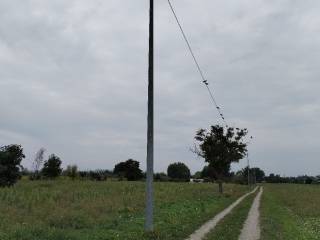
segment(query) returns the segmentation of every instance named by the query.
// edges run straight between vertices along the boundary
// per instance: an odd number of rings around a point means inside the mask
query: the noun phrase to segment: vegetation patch
[[[315,185],[280,184],[269,184],[265,186],[265,191],[262,197],[261,209],[262,231],[262,240],[319,240],[320,238],[319,232],[320,208],[319,202],[320,196],[320,188]]]
[[[173,240],[184,239],[204,223],[226,207],[247,191],[246,186],[226,184],[225,195],[218,194],[218,185],[210,183],[193,184],[189,183],[155,183],[155,231],[151,234],[144,234],[144,227],[145,187],[145,182],[130,182],[124,181],[118,182],[106,181],[102,182],[71,180],[62,179],[53,181],[36,181],[20,180],[15,187],[0,189],[0,211],[2,215],[0,222],[0,240],[7,240],[103,240],[131,240],[160,239]]]

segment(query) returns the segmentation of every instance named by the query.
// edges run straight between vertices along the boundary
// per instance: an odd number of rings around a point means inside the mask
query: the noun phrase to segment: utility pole
[[[154,54],[153,50],[154,40],[154,0],[150,0],[149,21],[149,56],[148,79],[148,114],[147,125],[148,123],[147,130],[147,161],[146,198],[146,214],[145,227],[145,231],[149,232],[153,231],[153,173],[154,151],[154,125],[153,127],[154,119],[154,114],[153,103],[154,97],[153,90],[154,92],[153,80],[154,74],[153,67],[154,69],[153,62]]]
[[[249,157],[249,153],[247,150],[247,167],[248,181],[248,185],[250,188],[250,166]],[[250,136],[250,141],[246,143],[249,145],[251,142],[251,141],[253,138],[254,137]]]
[[[249,157],[249,153],[247,153],[247,164],[248,178],[248,185],[250,188],[250,170]]]

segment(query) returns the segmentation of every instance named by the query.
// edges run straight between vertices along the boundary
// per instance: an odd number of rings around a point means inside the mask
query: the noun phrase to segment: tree
[[[142,179],[143,175],[142,171],[139,167],[140,163],[139,162],[132,159],[129,159],[125,162],[121,162],[115,165],[113,173],[117,175],[119,176],[117,177],[124,177],[129,181],[134,181]]]
[[[176,180],[189,181],[191,176],[189,168],[183,163],[179,162],[171,164],[170,164],[167,169],[167,175],[172,179]]]
[[[157,181],[161,182],[165,182],[169,181],[169,179],[166,173],[160,172],[162,173],[155,173],[154,176],[154,180]]]
[[[197,143],[192,151],[204,159],[213,172],[212,174],[212,178],[218,180],[219,186],[219,192],[222,193],[223,192],[222,183],[225,177],[229,175],[231,163],[238,162],[246,156],[247,150],[247,144],[242,141],[247,134],[247,129],[243,129],[227,127],[226,130],[224,127],[217,125],[210,127],[210,131],[203,129],[198,130],[196,133],[195,139]]]
[[[214,171],[213,167],[209,166],[205,166],[201,172],[201,177],[208,180],[208,179],[215,180],[215,169]]]
[[[305,181],[305,184],[312,184],[313,180],[311,177],[307,177]]]
[[[26,157],[23,153],[23,148],[19,145],[7,145],[9,146],[4,146],[0,148],[0,186],[3,187],[8,187],[12,186],[17,182],[20,177],[20,173],[19,172],[22,167],[21,164],[20,166],[22,159]]]
[[[41,178],[40,169],[41,165],[43,164],[44,158],[44,154],[46,150],[47,149],[41,148],[37,151],[37,152],[34,159],[33,164],[33,171],[34,171],[32,175],[30,176],[30,180],[39,180]]]
[[[250,183],[256,183],[256,182],[260,183],[264,180],[265,176],[265,175],[264,171],[257,167],[253,168],[249,168],[249,177]],[[248,167],[246,167],[237,172],[235,181],[242,184],[248,184]]]
[[[48,159],[44,164],[44,166],[42,170],[42,173],[44,177],[52,179],[57,177],[61,174],[62,170],[61,165],[62,162],[59,157],[53,154],[51,154]]]
[[[79,171],[78,174],[81,179],[85,179],[97,181],[106,181],[108,177],[110,177],[112,176],[112,172],[108,170],[98,169],[97,170],[83,171]]]
[[[91,180],[100,181],[105,181],[107,180],[109,171],[108,170],[104,170],[98,169],[99,170],[91,171],[90,172],[90,178]]]
[[[271,173],[268,177],[265,177],[266,182],[271,183],[281,183],[281,178],[279,174],[275,174]]]
[[[78,167],[75,165],[68,165],[66,171],[65,169],[65,174],[73,180],[75,180],[75,179],[78,175]]]
[[[253,175],[253,178],[254,176],[256,182],[261,183],[263,180],[264,182],[265,172],[263,170],[257,167],[253,168],[251,168],[250,171]]]
[[[200,171],[199,171],[195,172],[195,173],[192,177],[192,178],[197,179],[201,179],[202,177],[202,172]]]

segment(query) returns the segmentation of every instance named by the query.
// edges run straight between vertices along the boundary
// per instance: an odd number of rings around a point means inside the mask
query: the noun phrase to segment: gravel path
[[[260,202],[263,191],[263,187],[261,187],[259,192],[254,201],[249,212],[248,217],[245,223],[240,236],[238,240],[259,240],[260,238],[260,228],[259,217],[260,215],[259,210]]]
[[[221,220],[228,214],[245,198],[249,195],[254,193],[257,189],[259,187],[256,187],[253,191],[246,194],[241,197],[233,203],[227,208],[225,209],[214,217],[214,218],[210,220],[203,225],[185,240],[200,240],[204,238],[206,234],[208,234],[211,230],[215,229],[214,228],[218,223]]]

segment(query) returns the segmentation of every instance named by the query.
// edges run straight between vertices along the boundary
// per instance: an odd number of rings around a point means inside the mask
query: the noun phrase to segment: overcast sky
[[[55,153],[67,164],[76,164],[82,169],[112,169],[115,163],[131,158],[141,161],[141,167],[145,170],[146,147],[148,23],[148,0],[0,0],[0,146],[15,143],[23,145],[26,156],[23,165],[30,168],[35,152],[41,147],[45,147],[48,154]],[[249,148],[252,164],[265,170],[283,175],[320,174],[320,141],[319,137],[320,101],[320,67],[320,2],[313,0],[308,1],[282,0],[172,0],[181,21],[202,67],[229,124],[238,127],[247,127],[254,138]],[[205,164],[188,149],[193,145],[195,132],[199,128],[207,128],[212,124],[221,123],[189,54],[166,0],[155,0],[155,171],[165,171],[169,163],[178,161],[186,163],[193,171],[200,170]],[[238,170],[247,163],[243,160],[233,168]]]

